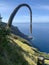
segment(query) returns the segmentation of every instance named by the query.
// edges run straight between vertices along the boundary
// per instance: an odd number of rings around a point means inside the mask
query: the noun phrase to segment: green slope
[[[37,59],[38,59],[38,56],[44,56],[45,58],[47,58],[47,60],[45,59],[45,65],[49,65],[49,60],[48,59],[49,58],[49,54],[43,53],[43,52],[38,51],[36,48],[30,46],[30,43],[26,40],[18,36],[15,36],[14,34],[10,33],[9,29],[8,30],[5,28],[4,27],[0,26],[0,38],[1,40],[0,40],[0,65],[37,65]],[[9,34],[10,33],[10,34]]]

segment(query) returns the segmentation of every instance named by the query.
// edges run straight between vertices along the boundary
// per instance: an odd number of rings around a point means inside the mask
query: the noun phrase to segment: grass
[[[28,61],[29,65],[36,65],[37,63],[38,56],[45,56],[43,57],[48,59],[49,57],[49,55],[45,53],[38,51],[36,48],[32,47],[29,45],[25,43],[27,41],[23,39],[21,40],[26,41],[24,42],[21,41],[20,42],[20,38],[18,36],[17,39],[15,39],[11,37],[9,38],[11,39],[19,46],[24,50],[23,54],[24,58]],[[45,58],[45,64],[48,65],[49,64],[49,60],[46,60]],[[18,38],[19,38],[19,39],[18,39]]]
[[[28,41],[18,36],[15,36],[15,35],[9,32],[9,33],[7,33],[9,31],[6,28],[3,27],[4,28],[0,27],[0,39],[2,40],[0,41],[0,65],[37,65],[38,56],[44,56],[44,58],[47,58],[47,59],[45,59],[45,65],[49,65],[49,61],[48,58],[49,58],[49,54],[46,54],[46,53],[41,52],[38,50],[30,45],[30,43]],[[9,33],[10,33],[10,34]]]
[[[45,64],[48,65],[49,65],[49,60],[45,60]]]

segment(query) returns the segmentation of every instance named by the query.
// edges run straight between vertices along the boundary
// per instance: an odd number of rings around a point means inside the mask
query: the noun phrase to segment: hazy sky
[[[33,22],[49,22],[49,0],[0,0],[0,12],[3,18],[3,21],[8,22],[9,17],[12,12],[16,6],[17,7],[19,4],[25,3],[29,4],[32,10],[32,14],[33,18],[32,16]],[[13,21],[14,22],[21,23],[25,22],[29,22],[30,21],[29,18],[29,12],[28,8],[24,7],[23,7],[21,8],[20,8],[15,17]]]

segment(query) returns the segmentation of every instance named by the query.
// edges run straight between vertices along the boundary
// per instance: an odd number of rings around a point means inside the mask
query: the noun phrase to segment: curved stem
[[[28,7],[28,8],[30,12],[30,31],[32,34],[32,11],[29,5],[27,4],[21,4],[17,6],[12,13],[9,18],[7,26],[8,25],[10,27],[11,27],[12,21],[14,17],[18,11],[22,6],[24,6]]]

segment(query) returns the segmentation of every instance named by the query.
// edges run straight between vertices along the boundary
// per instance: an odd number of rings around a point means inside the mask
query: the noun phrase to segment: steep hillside
[[[35,48],[31,46],[29,42],[26,40],[20,37],[15,35],[10,32],[10,29],[6,29],[5,27],[1,26],[0,27],[0,65],[37,65],[37,61],[39,56],[44,56],[45,60],[45,65],[49,65],[49,59],[48,61],[49,57],[49,54],[48,54],[41,52]]]

